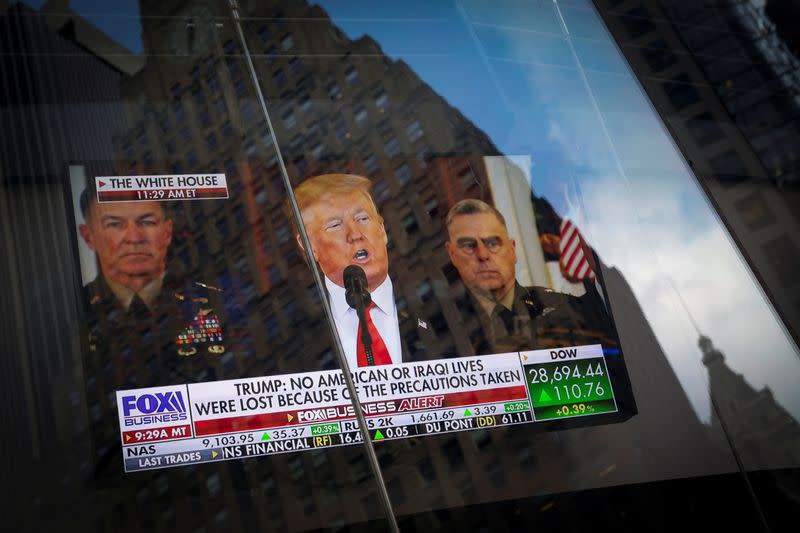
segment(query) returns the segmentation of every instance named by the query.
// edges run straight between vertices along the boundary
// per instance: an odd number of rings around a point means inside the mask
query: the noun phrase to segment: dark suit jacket
[[[513,314],[514,332],[508,335],[498,335],[492,330],[490,318],[470,292],[474,312],[478,315],[481,326],[472,336],[470,340],[476,355],[592,344],[602,344],[606,346],[618,346],[618,341],[603,308],[598,308],[595,301],[577,297],[541,287],[526,287],[516,284],[515,290]]]

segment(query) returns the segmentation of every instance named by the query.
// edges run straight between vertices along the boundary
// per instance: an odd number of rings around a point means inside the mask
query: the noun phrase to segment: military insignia
[[[211,345],[207,348],[209,352],[215,354],[221,354],[225,352],[225,347],[222,345]]]
[[[428,326],[426,322],[421,319],[418,318],[417,322],[419,327],[423,328],[427,330],[428,328]]]
[[[541,313],[541,316],[545,316],[556,309],[555,307],[547,307],[543,309]]]
[[[98,295],[96,295],[91,298],[90,303],[92,305],[97,305],[102,300],[100,296]]]
[[[201,297],[196,297],[192,299],[192,302],[201,304],[207,304],[209,300],[207,299],[209,298]]]
[[[190,347],[182,347],[178,349],[178,354],[182,356],[186,356],[186,357],[194,355],[197,353],[197,349],[192,346],[188,346]]]
[[[185,299],[184,295],[176,292],[174,295],[177,301],[184,301]]]
[[[202,309],[184,329],[176,336],[175,341],[176,345],[189,345],[204,344],[212,342],[218,343],[223,341],[222,328],[218,316],[214,313],[212,309]]]
[[[211,290],[218,292],[223,292],[222,289],[203,283],[199,282],[194,282],[195,285],[202,287],[206,289]]]

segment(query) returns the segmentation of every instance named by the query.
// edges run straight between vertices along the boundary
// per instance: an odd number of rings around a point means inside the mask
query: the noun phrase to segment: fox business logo
[[[143,394],[124,396],[121,399],[125,427],[187,420],[188,416],[184,400],[181,391],[169,391],[150,394]]]

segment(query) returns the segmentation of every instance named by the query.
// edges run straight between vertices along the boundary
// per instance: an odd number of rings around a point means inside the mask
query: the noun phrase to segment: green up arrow
[[[267,441],[271,440],[271,439],[268,433],[266,432],[262,435],[261,441]]]
[[[541,402],[548,402],[552,400],[550,396],[547,394],[545,389],[542,389],[541,394],[538,401]]]
[[[472,414],[470,410],[468,409],[466,409],[464,413],[464,416],[472,416]]]
[[[382,434],[380,430],[377,430],[374,437],[374,440],[381,440],[385,438],[383,434]]]

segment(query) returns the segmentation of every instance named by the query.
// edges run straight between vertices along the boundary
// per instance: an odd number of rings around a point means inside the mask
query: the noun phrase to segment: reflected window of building
[[[297,121],[295,116],[290,110],[288,113],[283,116],[283,121],[284,125],[287,129],[291,129],[292,128],[296,125]]]
[[[339,122],[334,125],[334,131],[337,141],[341,144],[345,144],[348,140],[350,135],[344,122]]]
[[[201,88],[195,88],[192,92],[192,96],[194,101],[196,105],[203,105],[205,102],[205,96]]]
[[[372,174],[376,172],[379,168],[379,164],[377,156],[374,154],[370,154],[365,158],[364,163],[367,173]]]
[[[336,82],[331,82],[327,87],[327,92],[329,96],[333,99],[334,99],[340,96],[341,90],[340,85]]]
[[[419,228],[418,222],[416,217],[413,213],[409,213],[403,217],[402,222],[406,234],[411,235],[415,234]]]
[[[452,263],[448,262],[441,269],[444,276],[450,286],[461,279],[460,278],[458,271]],[[461,308],[464,307],[460,305],[457,307]]]
[[[225,161],[224,166],[227,178],[230,179],[237,175],[237,169],[234,160],[230,158]]]
[[[294,42],[293,37],[291,33],[288,34],[281,38],[280,44],[283,51],[286,51],[290,49],[294,46]]]
[[[231,57],[226,57],[226,64],[232,79],[237,79],[241,77],[241,66],[238,59]]]
[[[281,69],[277,69],[273,74],[273,79],[277,87],[282,87],[286,84],[287,80],[286,73]]]
[[[271,133],[269,129],[269,127],[266,127],[262,130],[260,139],[262,143],[266,146],[271,146],[273,143],[273,138]]]
[[[202,128],[206,128],[210,126],[211,122],[210,114],[204,108],[199,114],[199,122]]]
[[[669,81],[663,82],[662,86],[673,106],[677,110],[681,110],[699,101],[700,97],[688,75],[682,74]]]
[[[247,88],[246,83],[244,79],[237,79],[234,83],[234,88],[236,95],[240,97],[244,97],[247,92]]]
[[[655,26],[650,15],[644,6],[640,5],[628,11],[621,17],[621,21],[632,38],[636,38],[655,29]]]
[[[216,496],[220,492],[221,488],[221,484],[219,474],[214,473],[208,477],[206,481],[206,485],[209,495]]]
[[[395,137],[391,137],[384,145],[384,150],[389,158],[399,155],[401,151],[400,145],[398,141]]]
[[[217,232],[220,238],[224,240],[230,235],[230,228],[226,217],[222,216],[216,223]]]
[[[358,78],[358,71],[355,67],[351,65],[345,71],[345,80],[352,84],[356,82]]]
[[[781,284],[787,287],[796,285],[800,282],[800,278],[797,274],[797,265],[800,264],[800,251],[789,236],[784,235],[769,241],[762,246],[763,250],[768,262],[777,276]]]
[[[376,94],[374,102],[376,107],[380,110],[385,110],[388,106],[389,101],[388,96],[385,91],[382,91]]]
[[[431,219],[436,219],[439,214],[439,203],[438,198],[433,197],[426,200],[425,205],[425,209]]]
[[[207,147],[211,150],[216,149],[218,145],[216,133],[212,132],[207,135],[206,139],[206,143]]]
[[[176,83],[171,86],[170,91],[171,95],[174,100],[179,100],[182,94],[182,87],[180,83]]]
[[[312,110],[313,105],[311,100],[309,96],[308,95],[304,95],[300,100],[300,102],[299,106],[302,111],[307,114],[308,113]]]
[[[379,203],[387,199],[390,195],[390,191],[388,185],[385,180],[378,180],[373,183],[372,193],[375,200]]]
[[[424,280],[415,287],[415,291],[419,300],[423,303],[429,302],[434,295],[433,290],[429,281],[428,280]]]
[[[411,143],[422,137],[424,133],[418,121],[414,121],[406,127],[406,133],[408,138]]]
[[[436,472],[433,463],[430,458],[427,457],[417,463],[417,471],[422,481],[424,486],[430,486],[436,479]]]
[[[450,467],[454,469],[459,468],[464,462],[464,456],[459,443],[457,439],[454,438],[447,441],[441,448],[442,453],[447,460]]]
[[[354,120],[357,126],[362,128],[366,126],[368,121],[368,113],[365,107],[361,107],[354,113]]]
[[[297,57],[293,57],[289,62],[289,69],[292,73],[296,74],[300,72],[303,68],[303,64],[301,59]]]
[[[257,151],[256,146],[254,141],[250,140],[245,144],[245,153],[248,157],[253,158],[256,156]]]
[[[769,206],[761,192],[758,191],[738,200],[735,204],[737,211],[749,228],[754,231],[764,228],[776,222],[777,218],[773,210],[773,207]]]
[[[412,174],[410,169],[407,163],[404,163],[395,169],[395,175],[400,185],[403,186],[407,185],[412,179]]]
[[[214,106],[216,110],[219,114],[225,114],[227,111],[227,109],[224,98],[222,96],[218,97],[214,100]]]
[[[390,498],[393,503],[403,503],[406,499],[406,494],[403,485],[402,481],[396,478],[390,480],[387,485],[387,489],[389,493]]]
[[[221,88],[220,84],[219,79],[215,74],[211,74],[207,80],[207,84],[209,92],[214,93],[218,93]]]
[[[741,181],[747,178],[745,167],[738,154],[732,150],[728,150],[722,154],[711,159],[710,162],[711,169],[717,178],[724,182],[732,183]]]
[[[686,121],[690,132],[699,146],[706,146],[722,138],[724,134],[717,123],[713,118],[710,113],[706,112],[695,116]]]
[[[641,48],[641,52],[645,60],[654,72],[658,72],[671,66],[677,62],[677,58],[674,53],[670,50],[665,41],[659,39]]]

